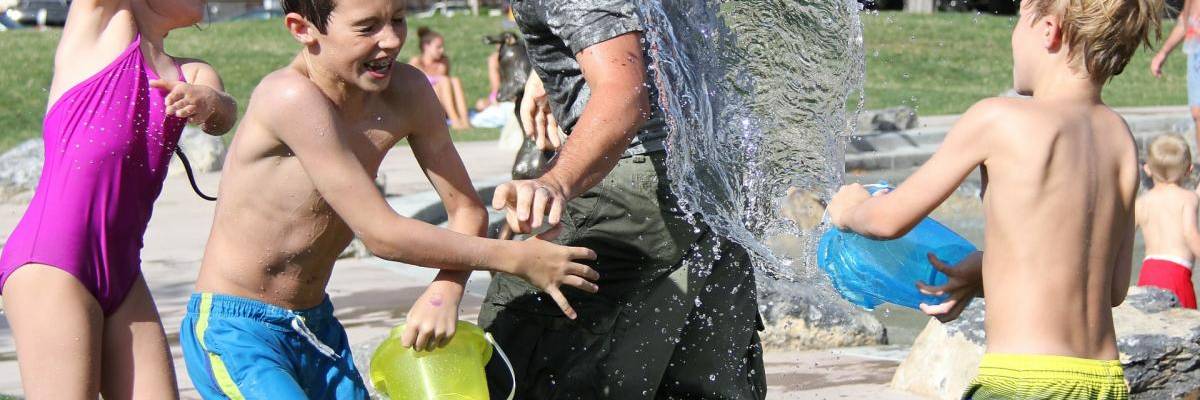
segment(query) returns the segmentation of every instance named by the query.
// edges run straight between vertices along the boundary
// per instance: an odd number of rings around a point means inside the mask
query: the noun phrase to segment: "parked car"
[[[452,17],[457,14],[471,15],[476,11],[468,0],[450,0],[448,1],[438,1],[434,3],[426,10],[418,12],[414,15],[417,18],[428,18],[440,14],[446,17]]]
[[[218,22],[240,21],[253,20],[265,20],[278,18],[282,18],[285,14],[281,9],[254,9],[256,10],[251,10],[225,18],[219,20]]]
[[[40,25],[53,26],[63,26],[66,21],[69,4],[69,0],[20,0],[17,5],[8,11],[7,15],[21,25],[30,26]]]
[[[18,29],[24,27],[11,18],[5,13],[0,13],[0,32]]]

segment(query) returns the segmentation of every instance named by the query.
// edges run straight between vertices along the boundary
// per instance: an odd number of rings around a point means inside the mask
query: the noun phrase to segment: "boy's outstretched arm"
[[[947,198],[972,171],[986,160],[990,145],[988,132],[1002,115],[1003,99],[987,99],[973,105],[950,130],[937,152],[923,165],[898,187],[885,195],[869,196],[864,188],[857,184],[843,186],[830,202],[827,208],[832,223],[839,228],[851,230],[866,236],[889,239],[903,236]]]
[[[467,235],[482,237],[487,233],[487,214],[476,192],[458,153],[451,140],[445,121],[444,111],[431,87],[424,85],[418,85],[420,92],[406,105],[412,108],[405,114],[419,116],[414,130],[406,137],[418,163],[441,199],[448,215],[448,229]],[[419,349],[428,349],[445,346],[454,335],[458,318],[458,309],[470,271],[441,270],[421,296],[416,301],[407,316],[405,329],[400,337],[402,345]]]
[[[492,270],[517,275],[551,295],[568,316],[574,317],[574,313],[559,290],[560,285],[569,285],[590,292],[599,290],[592,281],[599,277],[593,269],[572,260],[594,259],[596,253],[584,248],[559,246],[538,238],[521,242],[493,240],[457,233],[399,215],[388,204],[351,148],[372,145],[362,134],[351,134],[334,113],[334,106],[321,91],[304,78],[280,77],[260,85],[255,94],[269,94],[257,99],[252,95],[250,109],[261,108],[262,121],[294,154],[323,198],[373,254],[386,259],[421,266],[457,271]]]

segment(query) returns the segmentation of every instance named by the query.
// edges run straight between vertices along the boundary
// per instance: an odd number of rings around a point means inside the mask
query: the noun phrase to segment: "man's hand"
[[[401,335],[401,344],[405,347],[410,347],[418,351],[444,347],[452,338],[455,333],[458,316],[458,309],[463,293],[463,286],[455,282],[443,281],[434,281],[416,301],[408,313],[404,329]]]
[[[515,233],[531,233],[546,223],[550,225],[557,225],[560,221],[564,206],[569,199],[565,189],[548,176],[532,180],[518,180],[505,183],[497,187],[493,195],[492,204],[493,208],[498,211],[504,210],[509,228]]]
[[[549,105],[547,93],[539,76],[535,73],[530,73],[520,105],[519,113],[526,136],[535,141],[539,149],[545,151],[553,151],[559,148],[562,143],[560,129]]]
[[[1151,62],[1150,67],[1150,71],[1153,76],[1157,78],[1162,77],[1162,67],[1167,57],[1167,53],[1160,51],[1154,57]]]
[[[856,183],[842,186],[828,204],[825,211],[829,214],[831,223],[840,229],[847,229],[852,210],[872,196],[862,185]],[[882,191],[876,193],[882,193]]]
[[[948,282],[944,285],[934,287],[922,282],[917,282],[917,286],[921,293],[928,295],[937,296],[949,295],[948,299],[937,305],[920,304],[920,309],[927,314],[936,318],[943,323],[951,321],[957,318],[974,297],[980,296],[983,290],[982,281],[982,253],[977,252],[969,256],[952,267],[945,264],[930,252],[927,256],[930,262],[936,269],[949,277]]]
[[[171,81],[155,80],[150,82],[151,87],[164,90],[169,92],[165,98],[165,114],[188,119],[189,123],[200,125],[206,122],[216,111],[219,100],[219,95],[215,89],[201,85],[195,85],[179,81]]]

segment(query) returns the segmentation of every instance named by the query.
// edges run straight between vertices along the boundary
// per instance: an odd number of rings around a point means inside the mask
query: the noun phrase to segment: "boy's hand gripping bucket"
[[[394,326],[389,336],[377,349],[370,363],[370,380],[377,391],[388,395],[391,399],[420,400],[446,399],[467,400],[486,400],[490,399],[484,368],[491,357],[494,348],[513,374],[512,366],[507,357],[489,334],[470,322],[458,321],[455,335],[446,346],[432,351],[418,351],[402,346],[400,338],[404,325]],[[513,390],[507,398],[513,400],[515,393],[515,375],[513,375]]]
[[[945,226],[930,218],[926,217],[904,236],[893,240],[877,240],[848,231],[830,229],[822,235],[817,252],[817,263],[830,279],[834,287],[842,297],[854,304],[869,309],[886,302],[918,310],[921,303],[936,305],[944,301],[946,296],[932,296],[921,293],[915,284],[919,281],[934,286],[946,284],[949,277],[934,268],[927,258],[927,254],[932,254],[949,265],[954,265],[976,251],[975,246]],[[863,185],[873,194],[879,190],[890,189],[885,182],[874,185]]]

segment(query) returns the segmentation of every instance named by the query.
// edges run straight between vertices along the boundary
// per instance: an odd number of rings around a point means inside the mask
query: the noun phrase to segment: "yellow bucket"
[[[420,400],[448,399],[461,400],[490,400],[484,368],[491,357],[494,347],[512,373],[512,366],[506,356],[489,334],[470,322],[458,321],[455,335],[446,346],[430,351],[416,351],[401,344],[401,334],[405,325],[396,326],[392,329],[388,338],[379,345],[370,362],[370,376],[372,384],[378,392],[387,394],[391,399]],[[513,390],[507,398],[512,400],[515,393],[515,374],[513,380]]]

